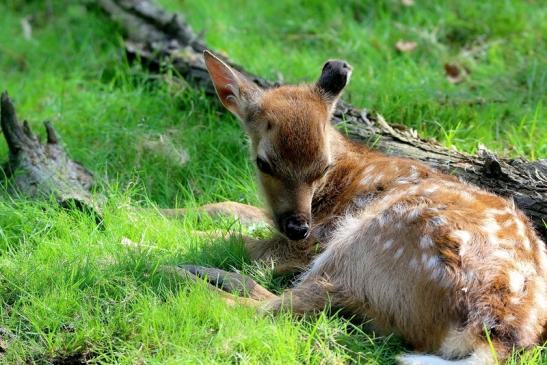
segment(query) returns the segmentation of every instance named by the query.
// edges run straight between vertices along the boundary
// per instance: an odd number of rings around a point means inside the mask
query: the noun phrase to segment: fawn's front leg
[[[176,274],[181,277],[195,282],[200,279],[204,279],[211,290],[217,293],[229,305],[238,304],[258,309],[263,312],[277,313],[284,311],[290,311],[295,314],[302,315],[323,310],[329,304],[336,306],[346,303],[352,303],[346,292],[336,287],[325,278],[317,276],[307,277],[294,288],[286,290],[278,296],[265,289],[253,280],[243,275],[213,268],[209,268],[192,265],[182,265],[174,267],[166,267],[165,269]]]
[[[213,218],[228,216],[235,217],[243,224],[253,224],[264,223],[270,225],[272,224],[272,220],[266,212],[265,210],[252,206],[236,202],[229,201],[225,202],[207,204],[194,209],[192,208],[164,209],[160,209],[161,214],[169,218],[177,218],[185,216],[188,212],[193,210],[201,214],[205,214]]]
[[[262,262],[268,264],[273,263],[275,274],[281,274],[295,272],[303,270],[312,260],[317,253],[315,241],[312,240],[293,242],[276,233],[272,238],[266,239],[259,239],[255,238],[235,232],[231,232],[227,233],[219,231],[194,231],[193,234],[204,238],[221,239],[225,239],[232,237],[242,240],[246,251],[252,261],[257,262]]]
[[[243,237],[245,248],[249,255],[251,260],[261,262],[273,262],[274,266],[274,272],[280,274],[304,270],[309,265],[313,258],[317,253],[318,244],[312,239],[301,241],[291,241],[279,234],[275,234],[273,238],[260,240],[249,237]]]
[[[316,245],[313,239],[295,242],[288,239],[278,234],[269,239],[257,239],[243,235],[232,233],[230,234],[242,239],[244,243],[246,251],[252,261],[273,262],[275,273],[286,273],[301,270],[309,264],[316,253],[315,250]],[[225,216],[231,216],[239,219],[242,224],[249,224],[264,223],[270,225],[272,224],[271,219],[264,210],[256,207],[235,202],[227,202],[208,204],[196,208],[197,212],[202,213],[214,218]],[[160,212],[165,216],[171,218],[183,217],[190,209],[182,208],[184,209],[161,209]],[[226,237],[222,232],[214,231],[216,232],[196,232],[196,234],[217,238]]]

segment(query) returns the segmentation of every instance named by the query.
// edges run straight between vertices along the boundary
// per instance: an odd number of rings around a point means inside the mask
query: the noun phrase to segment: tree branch
[[[0,99],[0,124],[9,148],[9,160],[3,167],[4,173],[0,178],[8,179],[8,192],[34,198],[46,198],[53,195],[62,206],[67,207],[74,206],[94,213],[96,219],[100,221],[100,210],[91,197],[90,190],[94,182],[93,175],[84,167],[70,158],[60,143],[56,132],[50,122],[44,122],[47,134],[47,140],[45,144],[41,143],[38,137],[33,134],[27,121],[21,125],[17,120],[14,106],[7,93],[3,92]]]

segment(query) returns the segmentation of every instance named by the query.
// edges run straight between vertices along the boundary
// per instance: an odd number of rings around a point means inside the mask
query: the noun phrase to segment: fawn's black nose
[[[339,94],[348,82],[351,75],[352,69],[350,65],[346,61],[340,60],[328,60],[323,67],[321,75],[317,83],[317,86],[327,92],[335,96]]]
[[[301,240],[307,238],[310,232],[310,227],[307,219],[300,215],[295,215],[287,218],[283,224],[283,228],[284,232],[290,240]]]

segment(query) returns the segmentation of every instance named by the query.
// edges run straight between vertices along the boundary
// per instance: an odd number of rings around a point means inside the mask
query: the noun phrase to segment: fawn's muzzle
[[[307,219],[302,215],[292,215],[287,217],[281,221],[281,227],[287,237],[291,240],[300,240],[304,239],[308,237],[310,233],[310,225]]]

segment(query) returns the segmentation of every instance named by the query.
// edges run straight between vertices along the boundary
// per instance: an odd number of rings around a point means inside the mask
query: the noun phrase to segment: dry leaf
[[[395,47],[398,51],[403,52],[410,52],[412,51],[417,47],[417,43],[412,41],[408,41],[400,40],[396,42]]]
[[[464,79],[466,74],[464,70],[459,66],[456,64],[449,63],[445,63],[444,66],[445,73],[448,81],[455,84],[462,82]]]
[[[405,6],[409,7],[414,5],[414,0],[401,0],[401,4],[404,6]]]

